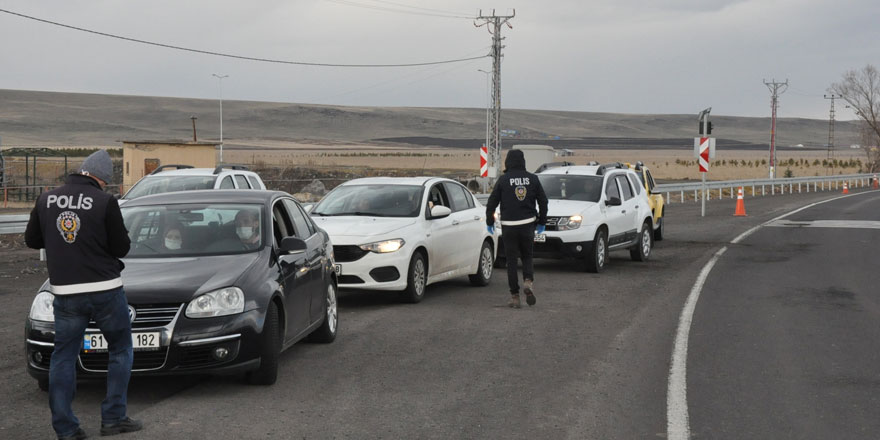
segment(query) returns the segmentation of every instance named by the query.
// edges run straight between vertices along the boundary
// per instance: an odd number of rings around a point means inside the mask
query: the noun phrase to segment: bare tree
[[[859,70],[851,70],[845,73],[841,81],[833,84],[830,89],[831,92],[841,95],[846,102],[852,107],[863,123],[860,130],[862,146],[867,158],[867,172],[880,172],[880,131],[880,83],[880,70],[869,64]]]

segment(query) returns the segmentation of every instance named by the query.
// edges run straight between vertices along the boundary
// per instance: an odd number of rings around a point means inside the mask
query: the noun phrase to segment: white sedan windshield
[[[417,217],[420,212],[423,187],[419,185],[380,185],[345,185],[338,187],[331,192],[311,211],[311,215],[322,216],[334,216],[353,215],[387,217]]]

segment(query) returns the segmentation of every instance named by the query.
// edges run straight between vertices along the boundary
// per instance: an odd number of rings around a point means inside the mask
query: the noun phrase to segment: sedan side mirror
[[[314,206],[314,204],[312,203],[307,203],[301,205],[306,213],[310,213]]]
[[[282,253],[287,254],[299,253],[303,252],[307,249],[307,245],[305,241],[299,238],[295,237],[287,237],[281,240],[280,249]]]
[[[621,201],[618,197],[614,197],[612,196],[605,202],[606,206],[618,206],[623,205]]]
[[[450,208],[442,205],[436,205],[431,210],[431,219],[438,219],[443,218],[449,216],[452,212]]]

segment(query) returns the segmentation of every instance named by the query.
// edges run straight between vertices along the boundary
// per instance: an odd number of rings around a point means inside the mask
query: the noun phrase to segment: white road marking
[[[688,341],[693,314],[703,286],[709,274],[719,258],[726,252],[728,246],[724,246],[711,257],[699,274],[686,301],[680,317],[672,352],[672,357],[668,379],[667,398],[667,439],[674,440],[690,440],[690,435],[686,375]],[[873,193],[871,192],[860,192],[810,204],[782,215],[749,229],[732,240],[730,244],[737,244],[759,229],[765,226],[773,226],[785,217],[821,204],[844,198]],[[856,222],[860,223],[879,223],[877,222]],[[857,223],[851,221],[845,223]]]
[[[830,228],[844,228],[867,229],[880,229],[880,221],[867,221],[845,220],[824,220],[802,221],[778,220],[766,225],[770,227],[807,227]]]

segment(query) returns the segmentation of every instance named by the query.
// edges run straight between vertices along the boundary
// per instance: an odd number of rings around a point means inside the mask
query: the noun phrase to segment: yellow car
[[[655,182],[648,168],[640,161],[633,164],[627,164],[631,169],[635,171],[648,195],[653,216],[654,234],[654,241],[661,241],[663,238],[663,219],[665,215],[665,201],[662,194],[653,192],[655,186]]]

